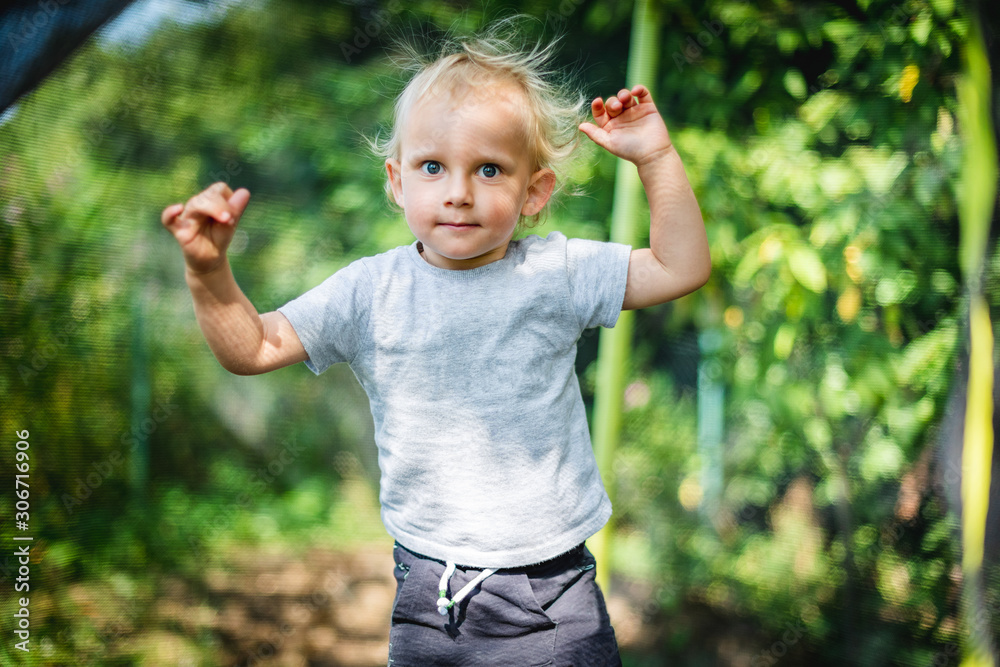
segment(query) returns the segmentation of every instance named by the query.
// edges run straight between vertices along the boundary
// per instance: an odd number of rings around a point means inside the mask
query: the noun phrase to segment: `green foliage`
[[[669,5],[668,30],[664,50],[675,55],[660,84],[661,100],[705,215],[714,258],[713,282],[674,310],[701,328],[722,331],[727,341],[717,356],[726,372],[725,492],[716,514],[650,515],[648,525],[670,523],[658,541],[666,599],[677,601],[676,588],[779,633],[792,621],[804,622],[810,655],[851,664],[913,664],[959,638],[952,575],[955,554],[948,539],[914,550],[923,535],[947,535],[956,525],[941,508],[944,472],[932,463],[933,425],[943,415],[960,336],[954,188],[959,163],[954,81],[966,18],[945,4],[870,5],[864,15],[831,5],[760,7],[720,1],[694,11]],[[676,488],[679,501],[694,511],[701,496],[701,461]],[[693,442],[677,441],[678,450],[694,457]],[[656,345],[655,331],[639,332],[644,343]]]
[[[650,84],[702,206],[712,250],[714,276],[704,289],[672,304],[635,313],[634,362],[628,373],[615,509],[620,531],[612,562],[619,574],[645,579],[669,622],[658,651],[682,665],[722,660],[713,650],[729,621],[753,628],[738,643],[753,664],[767,664],[788,628],[805,628],[788,651],[787,664],[929,664],[959,640],[954,523],[943,498],[959,464],[933,456],[935,426],[945,412],[963,321],[955,192],[961,162],[954,83],[970,18],[951,0],[842,4],[711,0],[699,4],[663,2],[659,78]],[[237,5],[219,23],[165,24],[132,54],[88,43],[27,98],[0,129],[0,288],[3,298],[0,350],[3,433],[31,429],[33,521],[39,550],[38,585],[56,600],[35,620],[60,648],[99,661],[107,647],[94,620],[69,606],[67,590],[78,581],[104,581],[152,599],[147,571],[197,575],[199,564],[219,560],[235,544],[316,544],[384,538],[371,490],[378,476],[367,399],[345,365],[316,378],[302,366],[255,378],[233,377],[217,366],[196,325],[175,241],[159,225],[159,211],[222,179],[253,194],[230,254],[238,283],[260,312],[273,310],[353,260],[413,240],[383,193],[383,166],[365,152],[363,140],[388,120],[399,77],[385,56],[389,35],[480,22],[483,13],[471,4],[419,3],[379,10],[304,1],[273,3],[279,10]],[[537,17],[540,34],[564,31],[562,65],[577,66],[586,95],[610,95],[623,85],[630,6],[590,0],[493,5],[490,16],[521,10]],[[562,198],[538,232],[607,239],[615,161],[585,145],[569,176],[584,196]],[[715,331],[723,338],[716,360],[725,388],[723,461],[706,460],[697,431],[697,331]],[[147,348],[150,406],[131,404],[135,341]],[[130,481],[133,446],[142,439],[150,446],[149,484],[144,500]],[[581,340],[578,365],[588,402],[594,390],[596,335]],[[713,465],[723,470],[723,493],[710,511],[704,474]],[[698,614],[724,619],[708,636],[691,631]],[[995,253],[987,266],[987,287],[1000,271]],[[12,471],[11,449],[4,447],[1,470]],[[0,513],[12,517],[12,499],[3,495]],[[137,335],[135,302],[145,325]]]

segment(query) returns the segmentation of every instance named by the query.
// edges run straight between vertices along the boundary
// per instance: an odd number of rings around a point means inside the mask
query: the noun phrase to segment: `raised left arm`
[[[711,267],[708,244],[700,209],[679,157],[648,90],[639,84],[630,90],[624,89],[604,103],[599,97],[592,102],[595,124],[583,123],[579,129],[609,152],[635,163],[650,205],[650,249],[633,249],[630,259],[623,310],[652,306],[678,298],[696,290],[707,282]]]

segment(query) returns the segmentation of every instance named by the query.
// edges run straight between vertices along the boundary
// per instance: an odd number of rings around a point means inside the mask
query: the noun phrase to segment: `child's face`
[[[535,215],[544,206],[555,184],[555,174],[548,169],[534,171],[525,136],[523,94],[509,86],[478,89],[461,99],[458,95],[436,96],[430,92],[410,110],[401,138],[401,160],[387,159],[386,165],[395,200],[401,206],[410,229],[423,246],[425,259],[435,266],[451,269],[474,268],[502,258],[521,215]]]

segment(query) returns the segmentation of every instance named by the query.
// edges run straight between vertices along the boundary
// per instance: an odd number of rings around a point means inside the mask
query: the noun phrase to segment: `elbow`
[[[692,291],[699,289],[708,283],[711,276],[711,264],[710,261],[705,263],[702,269],[695,274],[694,279],[694,285]]]
[[[219,359],[220,365],[227,371],[238,376],[250,376],[260,374],[262,371],[253,364],[248,362],[243,362],[231,360],[225,360]]]
[[[242,376],[253,376],[262,374],[265,371],[256,367],[248,367],[244,366],[231,369],[226,369],[235,375]]]
[[[685,274],[685,282],[683,292],[684,295],[693,293],[707,284],[711,276],[711,261],[707,259],[704,261],[698,262],[688,268]]]
[[[706,246],[698,263],[694,272],[695,283],[694,290],[699,289],[708,283],[711,276],[712,266],[711,254],[707,246]]]

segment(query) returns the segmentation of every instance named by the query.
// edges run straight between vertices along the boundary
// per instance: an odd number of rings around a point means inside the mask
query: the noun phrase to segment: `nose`
[[[450,177],[445,194],[445,206],[449,205],[454,207],[469,206],[473,205],[473,200],[471,184],[468,177],[460,175]]]

